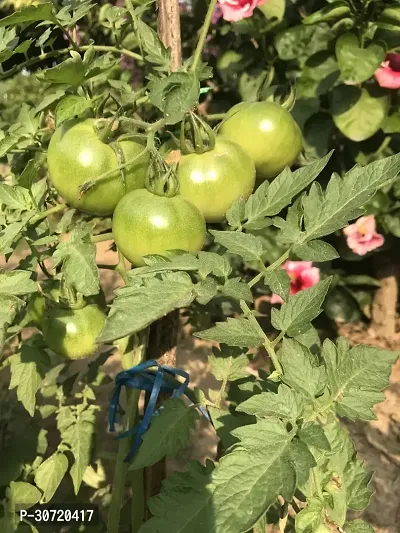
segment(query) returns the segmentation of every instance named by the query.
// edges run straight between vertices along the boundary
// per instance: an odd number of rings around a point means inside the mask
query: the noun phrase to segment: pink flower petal
[[[400,54],[390,53],[386,57],[380,68],[377,69],[375,73],[376,80],[381,87],[391,89],[400,89]]]

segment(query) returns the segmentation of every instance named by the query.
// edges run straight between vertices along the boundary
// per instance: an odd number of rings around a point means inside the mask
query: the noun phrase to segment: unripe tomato
[[[32,324],[39,329],[42,329],[44,319],[46,312],[46,298],[39,293],[37,293],[32,296],[27,305],[26,312],[27,324]],[[101,291],[96,295],[91,296],[87,298],[88,303],[96,304],[102,308],[106,308],[106,299],[103,290],[99,290]],[[60,298],[60,288],[55,286],[48,291],[50,298],[56,302],[58,302]]]
[[[179,194],[187,199],[199,208],[207,222],[219,222],[224,220],[226,212],[235,200],[240,198],[247,199],[253,190],[255,182],[255,170],[254,163],[246,152],[238,145],[230,140],[219,137],[213,150],[200,154],[190,154],[182,156],[177,173],[180,185]]]
[[[94,127],[95,119],[87,119],[82,121],[76,120],[66,122],[56,130],[49,143],[47,158],[50,178],[57,192],[72,206],[83,211],[100,216],[112,214],[118,202],[126,192],[143,187],[149,162],[149,155],[145,154],[129,167],[125,168],[123,172],[117,171],[111,176],[95,185],[80,198],[79,187],[87,181],[94,181],[104,173],[118,168],[118,161],[117,156],[112,146],[101,141],[98,137]],[[128,140],[121,140],[118,144],[123,154],[126,163],[143,151],[144,146],[140,143]]]
[[[239,144],[250,156],[254,162],[258,178],[269,178],[277,176],[286,166],[291,166],[296,160],[302,148],[302,135],[300,129],[290,113],[281,106],[272,102],[243,102],[236,105],[229,110],[226,121],[221,124],[220,134]]]
[[[75,309],[56,307],[49,309],[43,321],[43,337],[48,347],[58,354],[72,360],[85,358],[97,352],[98,346],[95,341],[104,327],[106,315],[97,305],[90,304],[79,309]]]
[[[140,189],[129,193],[122,198],[114,212],[112,229],[115,242],[123,255],[135,266],[144,266],[143,256],[154,254],[164,255],[167,250],[178,249],[193,253],[202,249],[206,235],[206,227],[204,218],[198,209],[191,203],[179,196],[169,197],[159,196],[151,193],[145,189]]]

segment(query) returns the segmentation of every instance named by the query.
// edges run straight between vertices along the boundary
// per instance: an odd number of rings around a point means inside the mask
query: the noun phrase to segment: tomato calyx
[[[213,150],[216,142],[216,137],[214,132],[210,125],[206,123],[203,119],[191,111],[185,115],[185,116],[181,124],[180,139],[181,150],[183,154],[189,154],[193,153],[200,154]]]
[[[269,101],[279,105],[289,112],[293,109],[296,99],[296,92],[294,84],[290,83],[290,82],[282,86],[275,85],[269,87],[264,91],[261,99],[265,101]]]
[[[153,194],[159,196],[171,198],[177,195],[179,191],[179,182],[174,167],[167,164],[161,156],[155,151],[152,154],[151,162],[149,167],[145,184],[147,190]]]

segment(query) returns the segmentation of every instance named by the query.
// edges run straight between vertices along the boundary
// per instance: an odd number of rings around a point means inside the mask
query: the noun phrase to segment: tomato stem
[[[67,204],[63,203],[41,212],[30,219],[29,224],[32,225],[45,218],[60,211],[64,210],[67,206]]]
[[[0,74],[0,80],[4,79],[12,75],[21,70],[53,57],[57,57],[62,55],[67,54],[71,51],[70,47],[58,50],[54,50],[41,54],[15,66],[7,71]],[[124,48],[118,48],[114,46],[98,45],[85,45],[79,47],[79,51],[86,51],[90,48],[100,52],[101,51],[113,53],[121,55],[126,55],[138,61],[143,61],[143,57],[135,52],[132,52]]]
[[[120,172],[120,171],[136,162],[139,159],[147,152],[148,148],[146,147],[138,154],[133,158],[124,163],[117,166],[117,168],[113,169],[102,174],[98,177],[93,180],[89,180],[85,182],[79,187],[80,193],[80,198],[96,185],[100,182],[105,180]]]
[[[201,30],[199,38],[194,55],[193,62],[191,66],[191,71],[195,72],[197,68],[200,61],[202,52],[205,44],[208,32],[210,26],[213,13],[217,4],[217,0],[211,0],[207,12],[204,23]]]
[[[105,233],[97,235],[91,237],[91,242],[95,243],[109,240],[113,240],[113,236],[112,232],[109,232]]]
[[[123,461],[129,452],[133,440],[129,438],[125,438],[120,440],[116,465],[114,475],[112,490],[112,498],[108,518],[107,533],[119,533],[121,507],[123,502],[124,492],[129,464]],[[138,505],[134,505],[135,513],[135,526],[132,530],[132,533],[136,533],[139,529],[144,520],[144,491],[143,482],[141,482],[141,476],[136,474],[131,482],[134,502],[138,501]],[[127,390],[127,415],[125,423],[125,431],[137,424],[139,413],[138,405],[140,397],[140,390]],[[139,341],[130,354],[125,354],[122,358],[122,363],[125,371],[143,361],[145,358],[147,343],[147,336],[145,333],[140,344]]]

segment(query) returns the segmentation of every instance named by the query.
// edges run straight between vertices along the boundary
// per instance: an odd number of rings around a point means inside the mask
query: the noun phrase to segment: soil
[[[363,517],[373,526],[378,533],[400,533],[400,437],[400,360],[393,367],[390,385],[385,391],[386,400],[375,408],[376,420],[369,422],[347,423],[348,428],[354,438],[357,449],[369,469],[375,471],[373,482],[375,491],[370,504]],[[210,397],[220,386],[209,372],[208,356],[211,352],[211,344],[188,336],[183,329],[177,349],[177,366],[186,369],[191,377],[191,384],[199,387]],[[197,459],[203,461],[207,458],[215,458],[218,443],[215,433],[206,422],[200,422],[192,446],[168,464],[168,470],[182,469],[188,459]],[[352,344],[369,344],[394,350],[400,352],[400,317],[396,321],[398,334],[390,340],[379,338],[363,324],[347,324],[338,326],[340,335],[346,336]],[[119,275],[109,270],[101,270],[101,282],[108,302],[112,297],[113,289],[120,285]],[[111,242],[97,243],[97,262],[103,264],[116,264],[116,254],[109,250]],[[106,369],[110,375],[115,375],[120,369],[118,356],[112,356],[107,362]],[[5,266],[0,259],[0,267],[8,269],[15,268],[17,261],[12,261]],[[110,438],[110,445],[114,446],[113,442]]]

